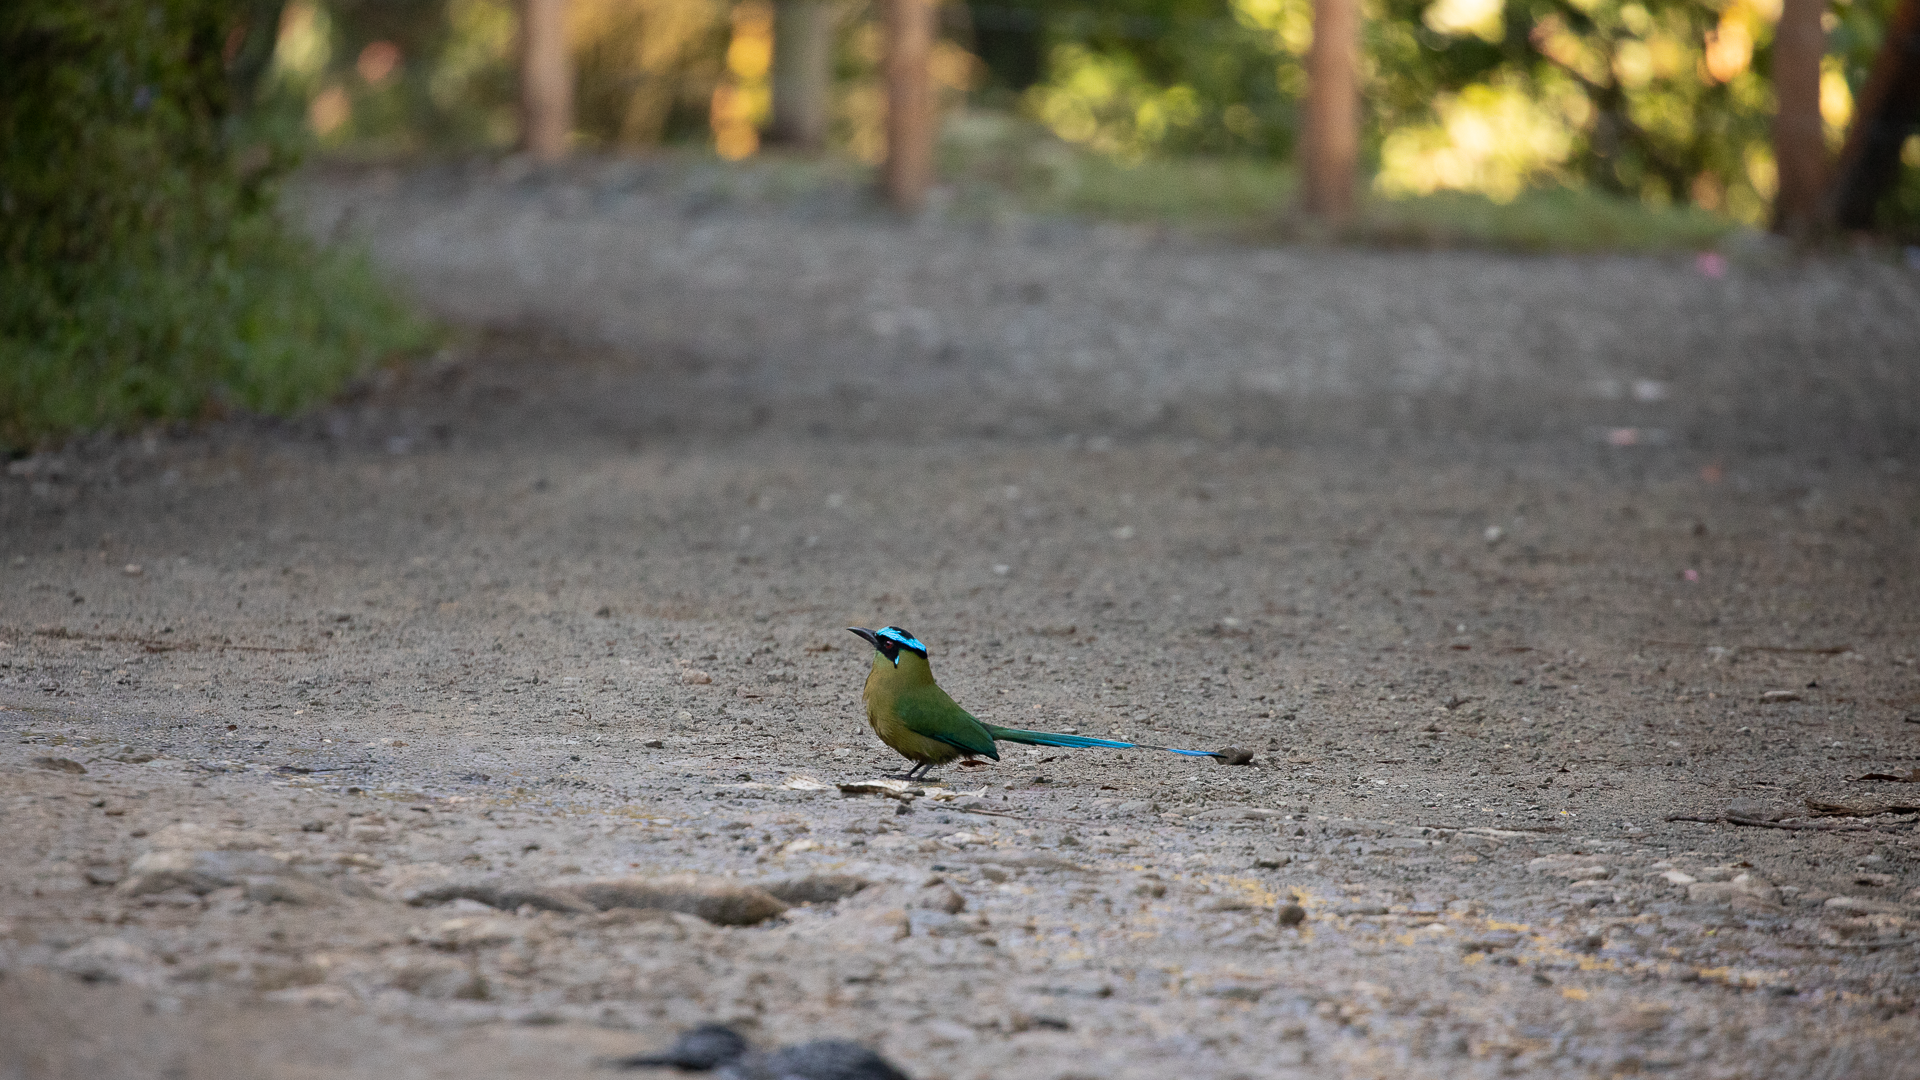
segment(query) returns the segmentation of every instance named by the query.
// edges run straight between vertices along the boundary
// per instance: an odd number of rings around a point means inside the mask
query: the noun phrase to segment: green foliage
[[[264,62],[255,32],[270,36],[279,6],[228,0],[16,0],[0,19],[0,293],[0,446],[19,448],[72,431],[192,416],[221,401],[274,413],[291,411],[320,397],[385,354],[423,341],[424,328],[376,286],[365,264],[337,252],[320,256],[284,230],[273,212],[278,179],[297,157],[291,123],[248,111]]]
[[[974,20],[990,31],[1002,24],[1025,25],[1042,59],[1042,78],[1022,91],[1020,104],[1064,138],[1131,161],[1175,154],[1239,154],[1283,158],[1291,154],[1299,124],[1297,101],[1306,81],[1301,60],[1310,37],[1310,0],[1118,0],[1093,6],[1068,0],[1026,0],[1011,7],[974,5]],[[987,37],[996,44],[1007,36],[1004,32]],[[1012,81],[993,71],[1001,85]]]
[[[1752,224],[1765,220],[1776,183],[1770,129],[1774,105],[1770,68],[1777,0],[1380,0],[1383,15],[1369,27],[1369,49],[1377,67],[1368,89],[1379,131],[1409,130],[1427,116],[1457,111],[1463,96],[1482,86],[1509,91],[1539,105],[1539,112],[1565,129],[1565,153],[1541,158],[1541,176],[1659,205],[1696,205]],[[1858,91],[1893,0],[1841,0],[1827,65],[1842,85]],[[1447,24],[1437,13],[1476,6],[1492,13],[1490,35]],[[1843,120],[1830,117],[1829,142],[1837,149]]]
[[[298,109],[306,109],[320,146],[344,156],[387,158],[411,153],[510,148],[517,135],[517,83],[514,52],[517,18],[511,0],[296,0],[289,4],[269,89]],[[590,89],[581,99],[583,115],[592,116],[597,97]]]
[[[1364,0],[1365,147],[1386,191],[1476,190],[1505,200],[1529,185],[1582,186],[1659,205],[1695,205],[1750,222],[1763,220],[1773,193],[1771,39],[1779,0]],[[1013,8],[975,4],[976,19],[1010,23],[1002,11],[1022,10],[1047,49],[1048,66],[1022,99],[1028,112],[1064,138],[1130,160],[1197,152],[1290,156],[1311,25],[1311,0],[1132,0],[1096,5],[1079,0],[1007,0]],[[1829,68],[1857,93],[1895,0],[1840,0],[1834,5]]]
[[[510,150],[518,137],[517,12],[516,0],[295,0],[290,4],[271,88],[306,108],[321,147],[336,157],[387,159],[411,155]],[[571,0],[567,20],[575,74],[575,137],[582,146],[648,146],[664,141],[704,140],[711,135],[708,113],[727,50],[730,2],[719,0]]]

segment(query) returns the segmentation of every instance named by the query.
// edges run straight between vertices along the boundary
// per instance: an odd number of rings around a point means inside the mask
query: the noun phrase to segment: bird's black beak
[[[880,648],[879,641],[875,632],[869,629],[858,627],[849,627],[847,629],[865,640],[877,650]]]

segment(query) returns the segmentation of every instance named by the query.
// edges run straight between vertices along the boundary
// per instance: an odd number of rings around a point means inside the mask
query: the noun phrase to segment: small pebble
[[[1729,817],[1762,821],[1776,821],[1786,816],[1783,809],[1765,800],[1752,798],[1735,798],[1729,803],[1726,812]]]

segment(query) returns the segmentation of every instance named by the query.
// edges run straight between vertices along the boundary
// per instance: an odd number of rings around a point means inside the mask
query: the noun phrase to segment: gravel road
[[[1009,214],[890,219],[854,189],[663,159],[589,163],[541,176],[495,166],[311,174],[298,198],[317,234],[364,236],[379,262],[460,330],[444,353],[297,422],[225,421],[193,433],[89,444],[12,463],[0,493],[0,1077],[591,1077],[703,1020],[732,1022],[763,1046],[836,1036],[868,1042],[918,1080],[1402,1077],[1920,1077],[1920,543],[1920,276],[1863,257],[1809,262],[1736,257],[1717,278],[1691,260],[1260,248]],[[1022,749],[914,792],[868,784],[902,765],[866,729],[858,699],[869,656],[846,625],[908,626],[958,700],[991,722],[1255,754],[1240,768],[1156,753]]]

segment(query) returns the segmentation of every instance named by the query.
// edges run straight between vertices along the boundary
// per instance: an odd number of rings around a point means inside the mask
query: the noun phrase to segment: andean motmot
[[[995,744],[997,740],[1040,746],[1069,748],[1158,749],[1195,757],[1219,757],[1213,752],[1185,750],[1068,734],[1015,729],[984,724],[962,708],[934,681],[926,646],[901,627],[889,626],[876,630],[859,627],[847,628],[870,643],[876,651],[863,693],[870,725],[883,742],[916,764],[904,776],[909,779],[925,776],[928,769],[962,757],[999,759]]]

